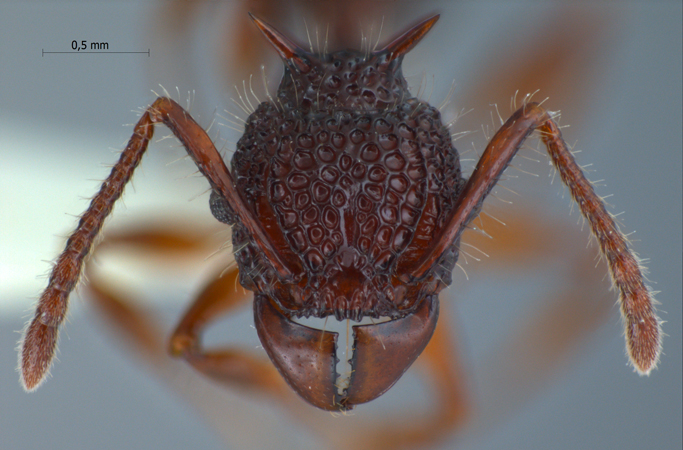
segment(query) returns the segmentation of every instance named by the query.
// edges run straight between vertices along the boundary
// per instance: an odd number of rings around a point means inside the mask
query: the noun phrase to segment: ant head
[[[410,97],[405,79],[402,74],[401,67],[403,56],[415,46],[440,17],[436,15],[423,21],[411,28],[380,50],[364,52],[347,50],[330,53],[310,53],[295,44],[271,26],[251,15],[251,17],[267,39],[278,52],[285,62],[285,72],[278,90],[278,100],[286,111],[296,110],[306,114],[320,112],[326,114],[333,110],[358,110],[369,111],[387,109]]]

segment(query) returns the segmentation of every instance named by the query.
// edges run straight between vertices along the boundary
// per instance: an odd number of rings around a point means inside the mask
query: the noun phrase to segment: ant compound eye
[[[212,215],[219,221],[231,225],[235,224],[239,218],[230,206],[227,200],[216,191],[212,190],[209,201],[210,208]]]

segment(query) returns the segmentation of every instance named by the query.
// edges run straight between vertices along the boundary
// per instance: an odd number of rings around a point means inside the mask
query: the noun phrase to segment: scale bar
[[[127,51],[129,52],[123,51],[46,51],[41,49],[42,51],[42,57],[46,54],[93,54],[97,53],[122,54],[147,54],[148,58],[150,55],[150,50],[144,51]]]

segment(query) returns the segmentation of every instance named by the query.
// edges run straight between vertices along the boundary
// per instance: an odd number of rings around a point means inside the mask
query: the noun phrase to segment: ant
[[[105,220],[132,175],[154,133],[154,124],[163,123],[176,135],[211,185],[210,210],[219,221],[233,227],[233,240],[241,285],[255,292],[254,311],[258,334],[274,365],[293,390],[316,408],[345,411],[384,394],[402,375],[430,342],[438,316],[438,293],[450,284],[450,273],[458,259],[461,234],[478,215],[483,202],[530,133],[539,133],[555,166],[598,241],[619,294],[630,360],[638,373],[648,374],[659,360],[661,334],[660,323],[637,260],[614,221],[572,157],[552,114],[537,103],[525,102],[494,135],[469,180],[462,176],[457,154],[435,108],[411,96],[401,72],[402,59],[436,23],[438,15],[422,21],[379,50],[368,53],[349,51],[321,54],[306,52],[271,26],[252,16],[256,25],[285,61],[286,71],[275,99],[259,105],[250,117],[229,171],[209,137],[173,99],[158,98],[141,117],[122,156],[82,217],[55,266],[24,337],[21,358],[22,382],[27,390],[34,390],[47,375],[55,351],[59,326],[65,318],[69,294],[77,284],[86,258]],[[256,384],[253,367],[236,375],[234,360],[200,351],[198,333],[216,305],[216,297],[199,298],[171,338],[171,350],[210,377],[223,373]],[[390,318],[386,323],[354,327],[353,373],[347,389],[337,389],[335,362],[336,334],[298,325],[292,318],[310,316],[342,319]]]

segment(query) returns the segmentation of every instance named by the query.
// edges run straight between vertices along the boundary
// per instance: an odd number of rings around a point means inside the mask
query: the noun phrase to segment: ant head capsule
[[[450,283],[450,273],[458,256],[456,244],[427,275],[405,279],[406,271],[424,255],[426,246],[443,227],[463,185],[458,157],[437,109],[411,96],[401,70],[402,58],[438,20],[438,15],[421,22],[378,51],[359,52],[350,50],[321,54],[307,53],[268,24],[251,17],[285,62],[285,72],[275,101],[261,103],[249,117],[231,164],[238,191],[263,226],[272,245],[295,276],[284,279],[262,253],[260,245],[238,221],[233,228],[233,244],[243,286],[255,291],[254,311],[257,331],[269,356],[288,383],[311,404],[326,410],[346,410],[375,398],[391,387],[424,349],[434,330],[438,314],[438,292]],[[337,391],[336,333],[312,329],[293,322],[293,318],[330,316],[338,320],[391,319],[386,323],[354,327],[353,373],[347,390]]]

